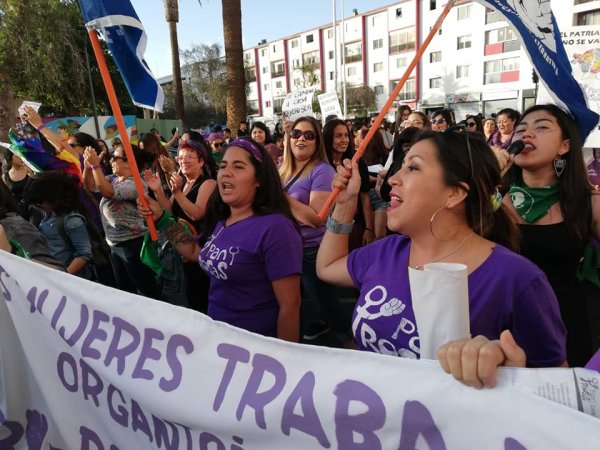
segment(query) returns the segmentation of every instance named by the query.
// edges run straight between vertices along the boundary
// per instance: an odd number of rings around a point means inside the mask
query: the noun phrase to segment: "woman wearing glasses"
[[[275,166],[263,147],[248,138],[233,140],[226,150],[220,165],[217,177],[217,187],[209,202],[204,229],[200,236],[201,244],[153,200],[149,199],[150,209],[138,208],[141,214],[154,216],[158,230],[164,232],[174,247],[185,259],[197,262],[210,279],[208,314],[211,318],[260,334],[291,341],[298,341],[299,329],[301,254],[301,238],[295,225]]]
[[[536,105],[525,111],[515,130],[514,140],[521,140],[525,145],[524,150],[515,157],[510,158],[514,163],[505,178],[510,189],[504,200],[514,222],[518,224],[521,234],[520,252],[543,270],[554,289],[567,330],[567,351],[568,361],[571,366],[584,366],[600,344],[598,340],[598,312],[597,305],[600,298],[600,288],[597,265],[592,262],[599,257],[590,242],[594,238],[600,241],[600,195],[587,180],[582,153],[582,141],[575,120],[555,105]],[[507,151],[496,153],[503,167],[509,159]]]
[[[519,345],[527,353],[527,365],[534,367],[558,366],[565,362],[564,331],[555,296],[544,275],[534,264],[509,250],[515,247],[516,229],[495,193],[500,180],[499,164],[485,143],[462,132],[421,133],[406,155],[401,170],[390,178],[391,204],[388,213],[388,228],[398,233],[347,254],[347,238],[360,181],[356,164],[339,168],[333,185],[342,190],[328,224],[319,252],[317,263],[319,277],[331,283],[359,288],[360,293],[353,319],[353,330],[359,349],[410,358],[419,358],[419,334],[412,305],[408,268],[419,269],[432,262],[462,263],[468,267],[470,330],[475,339],[455,342],[438,352],[443,368],[472,386],[493,385],[496,364],[524,364]],[[501,337],[501,342],[489,342]]]
[[[181,219],[191,226],[193,234],[199,234],[202,230],[208,202],[216,187],[216,182],[207,162],[209,157],[205,148],[201,144],[191,141],[180,141],[177,159],[180,169],[180,173],[175,172],[173,167],[170,173],[171,198],[166,198],[159,177],[148,171],[143,175],[149,187],[154,193],[157,201],[163,209],[172,213],[176,219]],[[184,261],[183,268],[187,285],[187,304],[195,310],[206,313],[208,306],[208,279],[200,269],[196,261]]]
[[[320,125],[313,117],[303,117],[296,120],[291,127],[282,163],[279,170],[284,189],[287,193],[293,215],[300,225],[300,229],[303,240],[303,260],[302,283],[304,294],[321,309],[323,317],[328,323],[321,321],[310,325],[304,332],[304,339],[310,341],[327,332],[330,326],[342,334],[350,325],[344,320],[335,287],[320,280],[316,273],[316,255],[325,230],[324,222],[318,217],[318,213],[325,203],[331,191],[332,182],[335,172],[328,161]],[[358,201],[355,198],[354,210]]]
[[[403,123],[403,127],[406,128],[414,127],[422,130],[430,128],[430,121],[427,115],[420,111],[412,111],[408,117],[408,120]]]
[[[117,147],[110,158],[113,174],[105,177],[102,168],[98,154],[92,147],[86,147],[83,155],[89,169],[84,172],[84,180],[87,187],[95,186],[102,196],[100,203],[100,212],[106,240],[110,247],[111,257],[117,288],[134,293],[138,293],[151,298],[160,299],[160,293],[153,272],[143,264],[140,258],[140,253],[146,228],[145,222],[137,213],[136,200],[138,196],[132,176],[132,172],[123,147]],[[151,163],[152,155],[143,151],[136,146],[132,146],[138,168]]]
[[[222,158],[224,151],[225,147],[225,139],[222,133],[211,133],[208,137],[208,142],[211,148],[212,154],[217,164],[219,164]]]
[[[431,120],[431,129],[434,131],[443,131],[454,126],[455,122],[451,111],[446,109],[435,111]]]

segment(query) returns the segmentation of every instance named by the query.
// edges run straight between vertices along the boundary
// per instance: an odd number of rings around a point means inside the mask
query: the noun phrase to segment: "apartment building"
[[[315,84],[323,92],[339,91],[343,81],[352,86],[364,84],[371,86],[377,94],[378,109],[382,107],[402,76],[446,4],[445,0],[403,0],[383,8],[362,12],[355,11],[334,27],[332,23],[313,29],[299,32],[272,42],[263,41],[255,47],[245,50],[246,74],[249,82],[248,115],[271,121],[280,118],[282,104],[286,93],[301,87]],[[454,109],[458,117],[479,111],[489,114],[505,107],[524,109],[535,101],[535,86],[531,64],[514,31],[497,11],[487,9],[477,2],[465,0],[456,3],[396,99],[391,115],[399,102],[429,112],[446,106]],[[582,25],[600,25],[600,0],[550,0],[560,28]],[[339,51],[336,59],[334,48],[337,42]]]

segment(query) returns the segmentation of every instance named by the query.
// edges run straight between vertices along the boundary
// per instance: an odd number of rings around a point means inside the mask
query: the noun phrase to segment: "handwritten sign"
[[[285,98],[282,107],[283,112],[288,119],[293,121],[301,117],[309,116],[314,117],[312,106],[312,101],[315,90],[316,92],[316,87],[310,87],[288,93]]]
[[[318,95],[318,100],[320,105],[321,113],[324,123],[326,118],[330,115],[335,115],[339,118],[343,117],[340,105],[338,96],[336,92],[331,92],[327,93]]]
[[[412,449],[416,448],[445,449],[512,449],[591,448],[600,441],[600,419],[503,383],[495,389],[478,391],[460,384],[431,361],[415,361],[371,353],[294,344],[260,336],[217,322],[193,311],[98,285],[48,268],[0,251],[0,448],[31,449],[51,448],[108,450],[145,448],[168,449],[300,450],[307,449]],[[527,374],[547,374],[542,385],[562,398],[570,385],[552,388],[557,373],[567,382],[574,378],[570,369],[520,369]],[[598,373],[584,371],[578,378],[582,398],[598,398]]]

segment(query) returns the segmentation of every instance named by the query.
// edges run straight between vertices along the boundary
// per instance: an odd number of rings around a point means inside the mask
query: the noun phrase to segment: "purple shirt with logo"
[[[300,274],[302,270],[302,241],[294,222],[279,214],[254,215],[228,226],[224,226],[224,221],[218,222],[211,237],[203,247],[199,257],[199,264],[210,278],[208,315],[212,318],[265,336],[276,336],[279,307],[272,286],[272,281],[291,275]]]
[[[291,197],[306,205],[310,204],[310,195],[312,191],[332,192],[332,182],[335,175],[335,171],[332,166],[327,163],[321,161],[316,164],[308,175],[299,179],[289,188],[288,192]],[[305,248],[319,246],[325,232],[325,226],[314,228],[307,225],[300,224],[300,230],[303,240],[303,245]]]
[[[566,359],[565,338],[566,332],[560,316],[557,300],[545,276],[533,263],[497,244],[491,254],[468,278],[471,336],[482,335],[490,339],[497,339],[503,330],[510,329],[517,343],[526,351],[528,367],[549,367],[561,365]],[[351,252],[347,261],[347,268],[356,287],[360,289],[360,295],[354,312],[352,327],[359,349],[411,358],[419,358],[419,337],[412,302],[407,269],[410,249],[410,239],[404,236],[393,235]]]

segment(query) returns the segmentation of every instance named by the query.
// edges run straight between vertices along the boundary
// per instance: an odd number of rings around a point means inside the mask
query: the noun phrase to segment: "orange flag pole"
[[[92,45],[109,100],[113,114],[117,124],[121,139],[134,180],[138,198],[143,207],[148,207],[148,203],[145,197],[145,193],[138,167],[133,152],[122,113],[120,107],[101,46],[96,30],[89,29],[88,32]],[[151,215],[146,217],[149,232],[153,241],[158,241],[158,236],[154,221]]]
[[[412,72],[420,60],[426,49],[435,35],[438,31],[450,10],[453,7],[456,0],[448,0],[448,2],[434,25],[431,29],[429,34],[421,46],[392,93],[376,118],[365,138],[351,160],[356,161],[361,158],[374,134],[379,131],[380,126],[385,116],[391,107],[395,98],[397,97]],[[336,198],[341,191],[339,188],[334,188],[318,215],[321,220],[324,220],[334,203]]]

